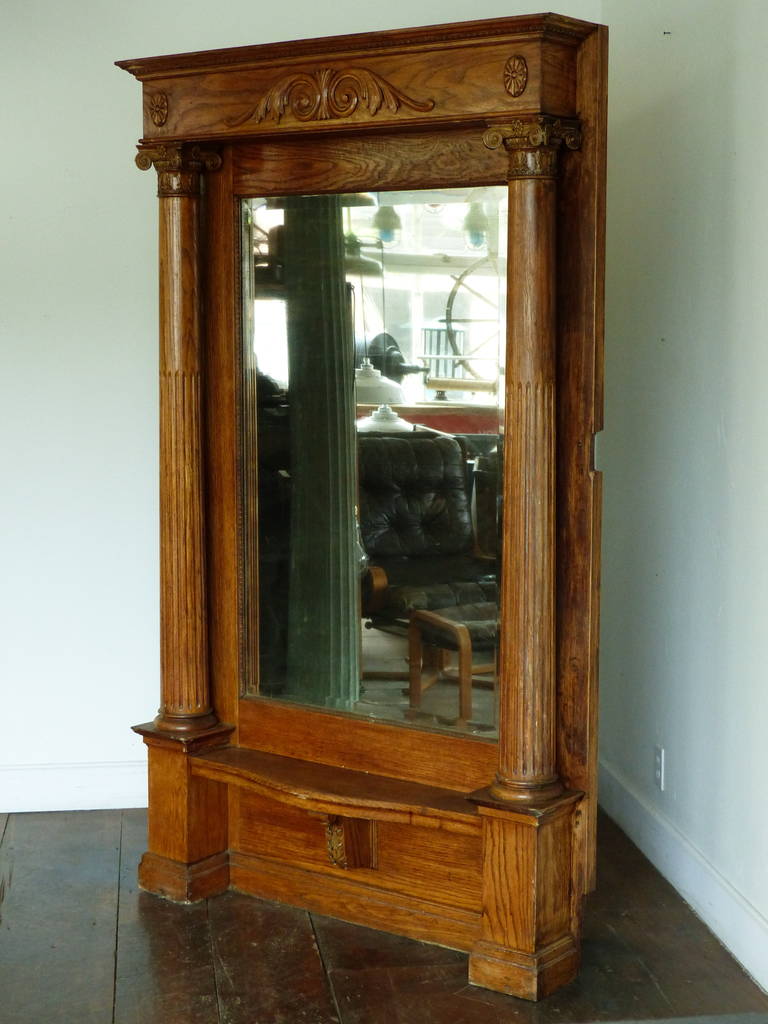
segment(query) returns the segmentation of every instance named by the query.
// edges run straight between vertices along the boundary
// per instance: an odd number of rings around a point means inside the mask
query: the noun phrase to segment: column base
[[[469,980],[471,984],[532,1001],[538,1001],[575,978],[580,964],[580,952],[575,939],[570,935],[533,954],[502,947],[486,941],[481,941],[476,944],[469,958]]]
[[[211,721],[208,721],[209,715],[204,719],[192,720],[195,727],[179,728],[168,728],[159,722],[160,716],[153,721],[133,726],[132,730],[143,737],[148,747],[160,745],[170,749],[177,748],[182,751],[190,753],[197,753],[210,748],[226,745],[235,729],[234,726],[219,722],[215,715],[210,715]]]
[[[219,723],[218,719],[212,711],[201,715],[176,715],[165,713],[161,711],[154,720],[153,725],[158,731],[177,735],[197,734],[207,732],[215,728]]]
[[[541,782],[533,783],[521,783],[508,780],[497,777],[487,790],[488,796],[494,801],[504,804],[524,804],[532,806],[537,806],[555,799],[564,793],[564,788],[558,777]]]
[[[193,903],[224,892],[229,888],[229,851],[224,851],[190,864],[181,862],[149,852],[145,853],[140,862],[138,876],[140,889],[179,903]]]

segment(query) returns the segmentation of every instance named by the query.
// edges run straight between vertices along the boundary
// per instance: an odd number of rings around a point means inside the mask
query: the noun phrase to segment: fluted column
[[[555,577],[556,482],[555,478],[556,364],[556,216],[558,153],[561,147],[578,148],[579,136],[576,124],[539,116],[488,129],[483,140],[491,149],[503,145],[509,153],[508,334],[504,447],[505,479],[503,541],[499,707],[500,722],[499,769],[490,794],[498,800],[537,803],[558,795],[563,789],[556,772]]]
[[[160,521],[161,706],[154,726],[170,733],[192,734],[217,724],[211,708],[208,666],[202,436],[200,233],[201,172],[220,167],[219,155],[196,146],[178,144],[156,147],[141,147],[135,161],[142,170],[154,166],[158,174],[160,275]]]

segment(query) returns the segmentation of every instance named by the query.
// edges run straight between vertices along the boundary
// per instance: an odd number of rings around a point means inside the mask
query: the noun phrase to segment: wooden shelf
[[[192,775],[240,786],[282,802],[303,808],[309,812],[405,823],[423,827],[471,834],[479,833],[481,825],[476,806],[454,791],[352,770],[324,765],[247,749],[230,747],[195,755],[191,759]]]

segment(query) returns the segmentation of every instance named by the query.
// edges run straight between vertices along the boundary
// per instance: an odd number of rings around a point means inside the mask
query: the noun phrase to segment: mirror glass
[[[496,738],[496,685],[506,248],[506,188],[498,187],[260,198],[242,200],[242,330],[243,632],[247,693],[422,728]]]

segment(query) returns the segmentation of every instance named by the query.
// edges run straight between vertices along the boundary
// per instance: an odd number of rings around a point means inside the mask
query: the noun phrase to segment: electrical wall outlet
[[[656,786],[663,792],[665,788],[665,751],[663,747],[659,746],[655,746],[654,751],[654,778]]]

